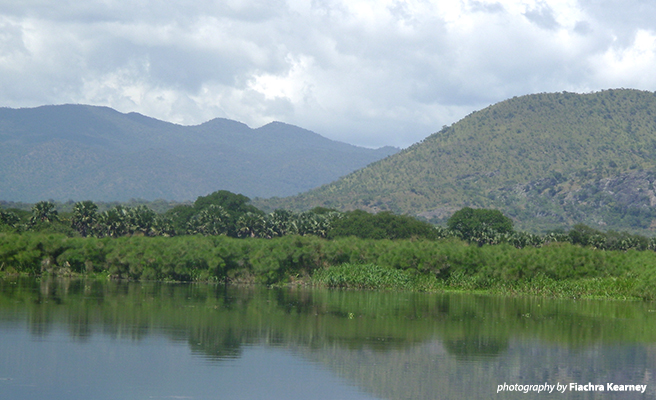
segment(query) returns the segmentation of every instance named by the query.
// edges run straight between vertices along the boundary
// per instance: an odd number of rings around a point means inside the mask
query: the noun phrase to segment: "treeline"
[[[648,238],[644,236],[625,232],[610,231],[604,232],[592,228],[583,224],[578,224],[568,231],[560,230],[541,235],[517,231],[513,230],[513,221],[497,210],[483,209],[474,209],[466,207],[453,214],[447,222],[447,228],[436,227],[440,238],[455,237],[481,246],[488,245],[509,244],[516,248],[535,247],[541,247],[556,243],[566,243],[601,250],[617,251],[638,250],[649,250],[656,251],[656,237]]]
[[[0,231],[11,232],[29,232],[60,233],[70,236],[94,237],[153,236],[171,236],[192,235],[215,236],[223,235],[236,238],[271,238],[292,235],[312,235],[324,238],[344,236],[357,236],[377,239],[421,237],[433,239],[439,238],[439,232],[430,224],[408,216],[400,216],[387,212],[374,215],[362,211],[344,212],[318,207],[306,212],[298,213],[280,209],[267,214],[250,204],[248,197],[227,191],[218,191],[206,196],[201,196],[191,205],[178,205],[164,213],[158,214],[146,206],[128,207],[120,205],[99,213],[98,206],[90,201],[82,201],[74,204],[72,212],[59,214],[53,202],[45,201],[36,203],[30,212],[17,209],[0,210]]]
[[[72,212],[59,214],[53,202],[45,201],[36,203],[30,212],[17,209],[0,210],[0,229],[11,232],[24,232],[29,231],[51,233],[62,233],[68,236],[97,237],[149,236],[212,235],[225,235],[233,237],[272,237],[290,234],[316,234],[324,237],[329,222],[337,215],[318,210],[300,214],[295,214],[281,209],[267,215],[250,204],[248,197],[226,191],[219,191],[206,196],[199,197],[192,205],[179,205],[163,213],[157,213],[145,205],[133,207],[118,205],[102,212],[98,212],[98,206],[91,201],[83,201],[74,204]]]
[[[272,238],[293,235],[306,236],[311,235],[330,239],[353,236],[365,239],[402,239],[419,238],[432,240],[457,238],[479,246],[508,244],[516,248],[541,247],[554,243],[567,243],[602,250],[656,250],[656,239],[626,232],[607,231],[603,232],[579,223],[568,231],[561,230],[541,235],[513,230],[513,221],[498,210],[463,208],[450,217],[446,227],[436,226],[409,216],[397,215],[387,211],[373,214],[359,210],[344,212],[318,207],[306,212],[298,213],[280,209],[268,214],[251,205],[248,197],[226,191],[218,191],[206,196],[201,196],[193,204],[176,206],[163,213],[157,213],[145,205],[133,207],[118,205],[99,213],[97,204],[90,201],[75,202],[71,212],[59,214],[53,202],[43,201],[35,204],[30,212],[18,209],[0,210],[0,232],[28,232],[61,233],[71,237],[77,236],[102,238],[107,237],[116,238],[126,236],[178,236],[189,235],[218,236],[222,235],[235,238]]]

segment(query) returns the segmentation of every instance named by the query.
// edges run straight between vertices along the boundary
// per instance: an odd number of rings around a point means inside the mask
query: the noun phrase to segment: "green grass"
[[[423,274],[412,274],[406,271],[369,264],[362,265],[352,264],[344,264],[317,270],[311,278],[312,285],[334,288],[385,290],[389,289],[398,290],[428,292],[471,292],[503,295],[536,296],[552,298],[637,300],[641,298],[636,294],[638,279],[624,277],[584,278],[564,280],[557,280],[541,275],[536,277],[513,281],[492,278],[488,279],[477,276],[461,274],[453,275],[445,280]]]
[[[319,270],[313,275],[312,280],[314,284],[335,288],[379,289],[412,289],[412,277],[406,271],[369,264],[362,265],[352,264],[344,264],[325,268]]]

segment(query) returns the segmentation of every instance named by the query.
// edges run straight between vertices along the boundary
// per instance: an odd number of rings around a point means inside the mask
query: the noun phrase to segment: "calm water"
[[[547,398],[570,399],[644,399],[656,397],[656,303],[501,298],[488,296],[246,288],[193,284],[151,284],[24,279],[0,281],[0,399],[427,399]],[[546,393],[496,392],[504,382],[508,385],[590,383],[607,388],[607,384],[646,385],[646,392],[571,391]]]

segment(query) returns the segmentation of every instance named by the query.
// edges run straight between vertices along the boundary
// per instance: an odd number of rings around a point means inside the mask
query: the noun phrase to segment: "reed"
[[[147,237],[135,236],[115,238],[67,237],[63,234],[27,233],[0,233],[0,275],[99,275],[114,279],[176,281],[246,281],[277,285],[298,281],[333,287],[433,291],[445,290],[492,291],[498,293],[519,293],[564,297],[587,296],[614,297],[636,297],[649,300],[656,299],[656,253],[652,251],[608,251],[564,243],[519,249],[509,244],[477,246],[454,238],[442,240],[382,240],[351,238],[328,240],[312,236],[288,236],[271,239],[239,239],[222,236]]]

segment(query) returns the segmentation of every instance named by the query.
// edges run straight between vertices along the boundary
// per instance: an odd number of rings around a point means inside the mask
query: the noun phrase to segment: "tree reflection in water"
[[[280,348],[324,366],[343,379],[380,398],[489,398],[499,383],[590,382],[603,384],[607,381],[649,385],[650,394],[656,389],[650,372],[655,368],[656,316],[650,303],[610,301],[577,301],[485,296],[480,295],[281,289],[194,284],[141,283],[62,280],[0,279],[0,324],[25,323],[34,340],[44,340],[57,328],[65,327],[72,341],[85,343],[97,335],[140,343],[154,335],[164,336],[174,343],[186,343],[192,354],[217,365],[242,358],[247,348]]]

